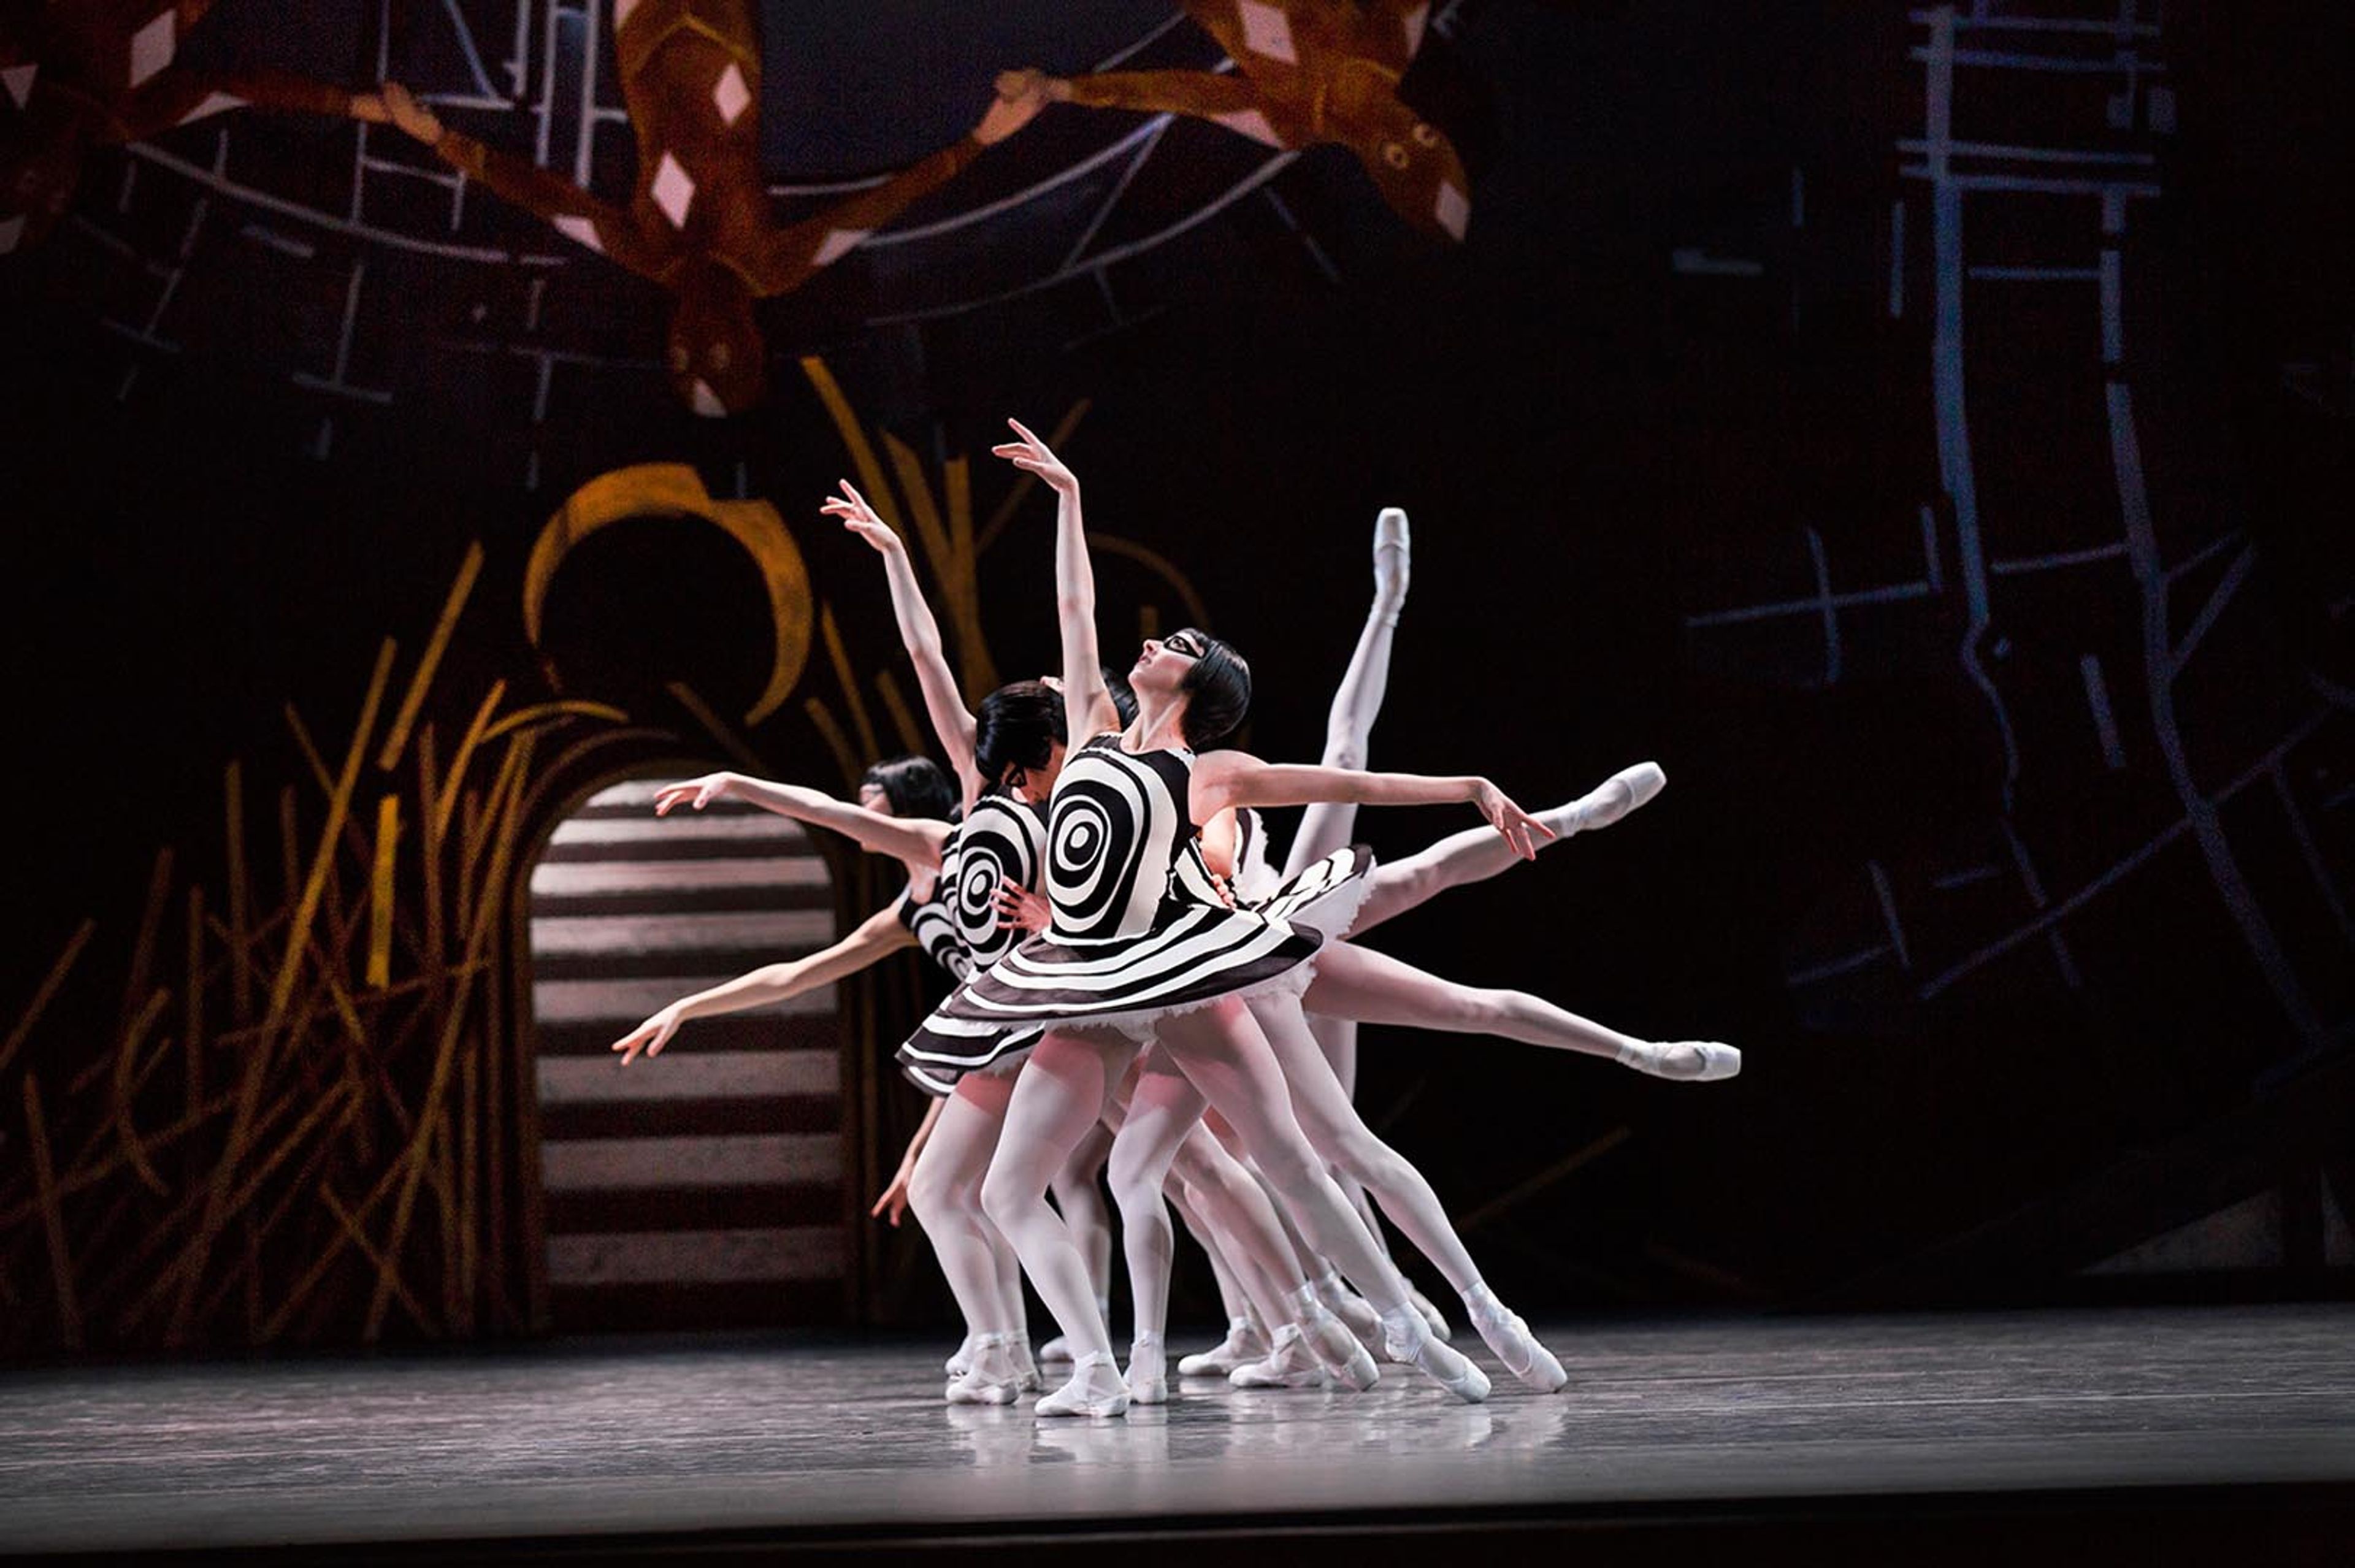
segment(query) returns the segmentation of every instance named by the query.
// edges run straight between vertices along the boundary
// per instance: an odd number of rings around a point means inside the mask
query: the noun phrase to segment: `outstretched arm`
[[[666,1006],[610,1047],[623,1053],[621,1065],[626,1066],[640,1054],[657,1055],[685,1020],[741,1011],[781,1002],[847,976],[915,942],[912,933],[899,921],[896,909],[888,906],[870,916],[848,936],[816,953],[796,960],[764,966]]]
[[[756,779],[731,772],[720,772],[666,786],[655,795],[656,816],[665,816],[683,803],[699,811],[719,799],[735,799],[792,819],[840,833],[874,853],[894,857],[911,864],[938,864],[950,825],[929,819],[900,818],[843,801],[813,788]]]
[[[994,453],[1043,480],[1058,496],[1058,517],[1055,558],[1059,622],[1060,628],[1068,744],[1075,749],[1087,739],[1119,727],[1118,714],[1103,679],[1094,620],[1095,592],[1076,477],[1039,438],[1018,421],[1007,421],[1019,440],[992,448]]]
[[[966,707],[945,656],[939,625],[923,597],[903,541],[846,478],[840,482],[843,495],[826,499],[820,511],[842,520],[847,529],[865,540],[881,555],[899,632],[911,660],[929,718],[961,785],[961,799],[969,808],[984,785],[975,761],[976,721]]]
[[[1229,806],[1273,806],[1342,800],[1360,805],[1394,805],[1465,802],[1475,805],[1518,856],[1533,859],[1538,842],[1553,838],[1555,832],[1524,812],[1489,781],[1474,775],[1441,776],[1359,771],[1303,764],[1270,764],[1240,752],[1221,751],[1199,759],[1192,776],[1190,807],[1198,823]]]

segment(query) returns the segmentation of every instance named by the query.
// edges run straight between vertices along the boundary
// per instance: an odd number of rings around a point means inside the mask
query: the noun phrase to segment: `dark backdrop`
[[[623,464],[675,458],[778,503],[864,667],[894,657],[870,560],[813,514],[845,458],[795,356],[821,353],[861,416],[926,454],[982,451],[1007,412],[1046,424],[1089,400],[1068,447],[1093,521],[1174,560],[1256,668],[1253,750],[1305,759],[1367,601],[1369,522],[1389,503],[1414,517],[1414,579],[1373,754],[1378,766],[1488,773],[1531,805],[1656,757],[1672,787],[1630,823],[1397,923],[1378,944],[1464,980],[1529,987],[1641,1035],[1728,1039],[1748,1053],[1739,1082],[1688,1088],[1481,1040],[1369,1033],[1362,1102],[1465,1213],[1473,1243],[1520,1300],[1547,1306],[2051,1296],[2108,1256],[2266,1193],[2286,1217],[2278,1244],[2172,1256],[2255,1266],[2262,1293],[2316,1288],[2349,1126],[2349,357],[2348,22],[2338,6],[2179,4],[2131,43],[2152,73],[1958,68],[1953,135],[1995,153],[1960,154],[1963,276],[1941,277],[1929,136],[1934,25],[1897,5],[1484,3],[1458,8],[1412,86],[1476,154],[1472,230],[1459,248],[1408,232],[1338,148],[1314,148],[1244,199],[1209,199],[1259,155],[1208,126],[1179,124],[1116,219],[1140,237],[1206,215],[1109,273],[967,308],[966,279],[1044,277],[1022,247],[1087,209],[1057,197],[850,261],[769,311],[776,395],[740,420],[704,422],[677,408],[659,372],[659,293],[575,251],[555,266],[452,261],[336,230],[350,129],[249,114],[171,133],[159,144],[199,167],[227,125],[244,196],[116,151],[92,155],[71,220],[40,250],[0,261],[11,733],[12,908],[0,997],[17,1006],[84,913],[101,921],[90,974],[119,974],[158,843],[208,855],[224,762],[293,777],[282,703],[343,733],[380,635],[422,638],[468,540],[487,546],[484,626],[453,643],[452,679],[538,671],[511,613],[530,539],[574,485]],[[861,6],[862,28],[770,4],[769,162],[780,181],[893,167],[957,132],[1001,63],[1080,69],[1170,17],[1165,7],[996,6],[987,39],[964,37],[963,5]],[[762,679],[762,607],[723,540],[616,534],[566,568],[545,650],[569,694],[621,698],[685,676],[740,712]],[[1010,674],[1051,657],[1048,507],[1034,497],[980,567],[992,651]],[[190,42],[224,59],[261,48],[324,78],[368,81],[379,42],[366,19],[228,5]],[[908,221],[964,214],[1134,124],[1060,108]],[[1939,443],[1941,282],[1959,298],[1972,494],[1963,508]],[[1962,48],[2113,61],[2123,44],[2098,30],[1964,33]],[[2128,390],[2158,589],[2130,548],[2113,388]],[[477,190],[459,238],[546,254],[562,245]],[[22,1058],[67,1071],[107,999],[61,1006]],[[1461,812],[1367,814],[1363,834],[1387,855],[1466,825]],[[599,358],[533,407],[530,341]],[[2005,181],[2140,181],[2105,233],[2100,195]],[[380,402],[318,391],[339,350]],[[1182,23],[1154,46],[1173,61],[1217,55]],[[600,140],[599,181],[627,182],[628,137]],[[2053,166],[2003,153],[2026,146],[2115,155]],[[2116,343],[2105,344],[2102,267],[2117,267]],[[431,70],[423,20],[390,43]],[[763,741],[788,773],[802,735]],[[383,197],[386,229],[427,233]],[[984,515],[1005,487],[976,469]]]

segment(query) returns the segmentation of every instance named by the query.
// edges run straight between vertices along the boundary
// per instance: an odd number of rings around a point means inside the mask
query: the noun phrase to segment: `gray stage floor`
[[[1110,1423],[1039,1423],[1028,1409],[950,1409],[939,1402],[939,1346],[895,1343],[584,1343],[457,1355],[0,1373],[0,1547],[16,1551],[485,1539],[837,1526],[884,1520],[912,1531],[989,1521],[1540,1507],[2355,1480],[2355,1308],[2296,1307],[1618,1324],[1550,1333],[1574,1376],[1563,1395],[1536,1396],[1504,1380],[1487,1406],[1460,1406],[1411,1374],[1393,1371],[1370,1393],[1252,1393],[1190,1381],[1176,1403]]]

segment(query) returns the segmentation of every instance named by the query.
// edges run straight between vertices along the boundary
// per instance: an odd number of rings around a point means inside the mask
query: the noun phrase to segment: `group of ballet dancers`
[[[916,757],[877,764],[851,802],[806,787],[721,772],[665,787],[656,813],[731,798],[841,834],[905,867],[908,889],[837,944],[671,1002],[613,1045],[623,1065],[658,1054],[686,1020],[776,1003],[915,945],[954,977],[956,987],[897,1053],[900,1067],[933,1100],[876,1213],[915,1212],[959,1305],[967,1336],[946,1367],[948,1403],[1004,1405],[1041,1386],[1038,1362],[1071,1360],[1069,1381],[1037,1400],[1039,1415],[1110,1417],[1170,1397],[1165,1327],[1174,1250],[1171,1206],[1209,1257],[1230,1322],[1224,1341],[1176,1369],[1251,1388],[1372,1387],[1381,1360],[1417,1370],[1465,1402],[1486,1399],[1490,1381],[1386,1252],[1377,1208],[1458,1291],[1470,1326],[1517,1380],[1550,1394],[1568,1381],[1561,1364],[1488,1286],[1424,1176],[1368,1128],[1352,1104],[1359,1022],[1480,1034],[1600,1057],[1658,1077],[1700,1082],[1734,1076],[1741,1053],[1719,1042],[1650,1043],[1608,1029],[1525,992],[1458,986],[1362,945],[1374,927],[1445,890],[1490,877],[1574,834],[1610,826],[1658,794],[1666,776],[1646,762],[1555,809],[1529,815],[1486,779],[1372,772],[1362,764],[1410,576],[1406,516],[1384,510],[1374,537],[1375,600],[1332,706],[1322,763],[1285,766],[1216,747],[1248,709],[1251,671],[1232,647],[1196,628],[1146,640],[1124,678],[1099,662],[1092,577],[1076,476],[1036,435],[1011,421],[1016,439],[992,450],[1057,495],[1056,585],[1062,658],[1059,676],[1009,684],[966,709],[901,540],[847,481],[822,507],[881,556],[896,618],[950,770]],[[1358,805],[1470,803],[1487,821],[1391,864],[1348,842]],[[1108,1187],[1117,1211],[1135,1326],[1124,1371],[1110,1340]],[[1259,807],[1307,806],[1280,872],[1270,864]],[[1033,1357],[1020,1283],[1025,1274],[1060,1331]]]

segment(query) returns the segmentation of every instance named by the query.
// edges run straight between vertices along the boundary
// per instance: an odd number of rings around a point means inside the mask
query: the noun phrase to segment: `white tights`
[[[1631,1049],[1640,1050],[1645,1042],[1584,1019],[1526,992],[1467,987],[1441,978],[1392,957],[1344,942],[1328,944],[1316,957],[1316,976],[1299,1001],[1307,1010],[1369,1023],[1400,1025],[1449,1032],[1486,1033],[1524,1043],[1617,1060]]]
[[[930,1242],[972,1335],[1019,1332],[1023,1323],[1019,1273],[1012,1248],[984,1213],[980,1199],[982,1184],[997,1146],[1016,1081],[994,1073],[969,1073],[961,1078],[911,1173],[909,1203]]]

